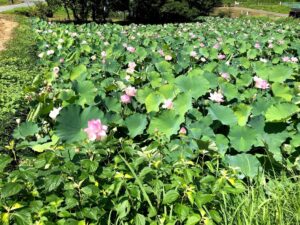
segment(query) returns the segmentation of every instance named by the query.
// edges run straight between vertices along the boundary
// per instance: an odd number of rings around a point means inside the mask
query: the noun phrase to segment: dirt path
[[[1,51],[5,49],[5,44],[12,36],[13,29],[17,27],[18,23],[15,22],[10,19],[3,17],[0,14],[0,51]]]
[[[217,9],[216,7],[216,12],[218,12],[222,11],[223,12],[230,11],[233,17],[237,17],[241,15],[258,16],[263,16],[280,17],[288,17],[288,14],[284,14],[273,12],[263,10],[253,9],[241,7],[218,7]]]

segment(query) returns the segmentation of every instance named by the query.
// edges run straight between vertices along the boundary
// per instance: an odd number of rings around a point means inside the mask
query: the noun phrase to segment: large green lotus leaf
[[[119,99],[115,97],[106,97],[105,100],[105,104],[109,111],[111,111],[119,113],[121,112],[122,108],[121,104]]]
[[[299,107],[294,104],[290,103],[279,103],[269,107],[265,115],[267,123],[268,122],[277,122],[286,120],[290,118],[290,117],[298,112],[299,112]]]
[[[221,134],[217,134],[215,137],[215,142],[219,153],[223,156],[224,156],[228,148],[229,142],[229,141],[225,136]]]
[[[273,83],[272,86],[272,91],[274,95],[274,96],[279,97],[289,102],[292,100],[293,96],[292,90],[286,85],[285,84],[277,83]]]
[[[145,87],[141,89],[138,89],[136,98],[141,104],[145,104],[146,99],[153,91],[154,93],[154,90],[148,87]]]
[[[229,83],[225,83],[221,85],[222,94],[223,92],[224,94],[224,95],[228,101],[229,101],[235,98],[238,98],[239,94],[238,92],[237,85],[234,85]]]
[[[208,113],[212,118],[213,120],[217,120],[221,122],[222,124],[227,125],[233,125],[237,123],[237,119],[232,109],[226,106],[223,106],[218,104],[212,103],[210,107],[208,109]]]
[[[249,151],[254,144],[256,144],[257,140],[256,139],[256,131],[253,129],[249,127],[245,126],[239,126],[237,125],[230,128],[229,136],[228,136],[230,140],[231,146],[235,149],[240,152],[244,152]]]
[[[163,61],[161,62],[160,62],[156,64],[155,65],[157,69],[160,73],[172,73],[172,64],[168,63],[170,62]]]
[[[71,71],[70,78],[71,80],[75,80],[82,76],[83,75],[87,72],[87,69],[85,65],[82,64],[78,66],[73,68],[72,73]]]
[[[269,99],[263,98],[258,98],[257,101],[252,104],[253,108],[252,113],[254,116],[264,115],[265,113],[271,105],[272,104]]]
[[[88,105],[92,105],[94,104],[94,100],[96,96],[97,89],[92,81],[81,81],[76,84],[76,90],[79,96],[77,103],[83,107],[87,104]]]
[[[237,105],[234,109],[234,113],[236,116],[238,121],[238,125],[243,126],[245,126],[247,123],[249,116],[250,116],[252,107],[248,105],[241,103]]]
[[[192,98],[190,94],[188,93],[185,93],[178,95],[174,102],[174,109],[178,115],[184,116],[187,111],[191,109],[192,109]]]
[[[200,120],[190,124],[187,127],[189,132],[188,135],[193,138],[198,139],[202,138],[201,137],[201,136],[214,137],[215,134],[210,126],[211,125],[213,121],[208,117],[204,117],[204,118]]]
[[[147,76],[149,80],[152,87],[155,88],[160,87],[162,83],[162,79],[160,74],[159,73],[155,71],[151,71]]]
[[[280,148],[282,144],[286,141],[286,139],[290,136],[288,132],[285,131],[280,133],[268,134],[266,133],[262,135],[264,143],[266,143],[268,151],[272,153],[275,160],[279,162],[281,162],[282,158],[281,148]]]
[[[14,130],[13,137],[17,139],[26,139],[26,138],[34,135],[38,133],[40,129],[39,129],[38,125],[32,122],[24,122],[18,127]]]
[[[69,105],[61,110],[59,116],[57,117],[57,121],[58,125],[56,127],[55,132],[60,139],[69,143],[82,141],[82,140],[86,138],[86,135],[83,129],[88,127],[88,121],[94,119],[99,119],[103,122],[106,122],[102,119],[104,118],[103,112],[102,112],[96,107],[91,107],[87,108],[82,111],[80,106],[78,105]]]
[[[159,93],[163,96],[164,96],[165,99],[172,99],[177,95],[179,91],[175,85],[173,84],[165,84],[167,85],[163,85],[161,86],[160,84]]]
[[[197,99],[207,93],[210,87],[210,86],[209,82],[205,79],[203,75],[203,71],[201,70],[196,69],[196,70],[191,71],[188,75],[184,76],[183,75],[176,78],[175,82],[179,89],[183,92],[190,92],[192,97],[196,99]]]
[[[279,83],[283,82],[288,79],[289,79],[293,78],[291,76],[293,73],[293,69],[290,67],[282,65],[276,65],[278,66],[273,66],[270,70],[269,76],[269,80],[275,82],[279,82]]]
[[[184,117],[181,116],[176,113],[175,110],[167,110],[157,117],[155,117],[151,120],[150,125],[148,129],[148,133],[151,134],[158,132],[165,134],[169,139],[171,135],[176,134],[177,134],[180,128],[181,123],[185,122],[184,121]]]
[[[145,59],[147,57],[147,53],[146,49],[142,47],[138,47],[136,50],[136,54],[140,57],[141,60]]]
[[[230,166],[235,168],[239,168],[242,173],[247,176],[251,178],[253,178],[257,175],[261,168],[259,160],[253,155],[242,153],[244,154],[240,154],[232,156],[227,156],[226,159],[227,162]]]
[[[130,116],[126,118],[125,123],[126,127],[128,128],[130,137],[133,138],[137,136],[138,135],[143,134],[143,132],[145,129],[147,125],[147,116],[143,114],[136,113],[136,114]]]
[[[162,95],[158,92],[154,92],[150,93],[147,97],[145,101],[146,108],[148,113],[151,112],[158,112],[159,110],[159,106],[163,101],[164,99]]]

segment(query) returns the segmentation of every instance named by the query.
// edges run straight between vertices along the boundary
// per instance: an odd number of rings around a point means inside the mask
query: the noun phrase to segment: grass
[[[0,0],[0,6],[6,5],[10,5],[10,1],[6,0]],[[14,4],[18,4],[24,2],[21,0],[14,0]]]
[[[21,117],[25,107],[24,106],[24,87],[29,84],[39,71],[36,64],[36,54],[32,32],[29,21],[23,17],[16,17],[17,22],[19,22],[19,27],[15,30],[13,39],[7,44],[7,50],[0,52],[0,88],[1,92],[0,103],[0,143],[7,140],[9,131],[15,126],[15,120],[17,117]]]
[[[241,6],[254,9],[263,10],[273,12],[285,14],[288,14],[290,11],[290,7],[285,6],[277,4],[259,4],[247,3],[243,3]]]
[[[265,181],[249,186],[247,191],[242,194],[234,196],[224,196],[224,201],[222,206],[223,216],[225,222],[224,225],[296,225],[300,224],[300,177],[289,178],[282,176],[281,178],[271,179],[267,182]]]

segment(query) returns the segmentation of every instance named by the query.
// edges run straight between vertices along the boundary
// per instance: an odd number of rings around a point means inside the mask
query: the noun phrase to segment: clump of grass
[[[268,181],[264,180],[248,186],[247,191],[239,195],[233,196],[223,196],[224,200],[221,206],[225,225],[296,225],[300,224],[300,177],[287,178],[285,175],[279,178],[271,179]]]

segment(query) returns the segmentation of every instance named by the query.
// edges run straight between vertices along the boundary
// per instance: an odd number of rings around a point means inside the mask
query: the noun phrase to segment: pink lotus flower
[[[172,56],[168,55],[166,55],[165,58],[166,61],[171,61],[172,60]]]
[[[268,46],[268,48],[273,48],[274,47],[272,43],[271,42]]]
[[[290,57],[286,56],[282,57],[283,62],[290,62]]]
[[[92,120],[88,121],[88,127],[85,129],[84,130],[86,133],[90,141],[102,140],[106,138],[107,134],[106,133],[108,128],[105,124],[104,126],[99,119],[94,119],[96,120]]]
[[[132,52],[130,53],[134,53],[136,50],[134,47],[130,46],[128,48],[127,46],[127,51]]]
[[[268,89],[270,85],[269,84],[266,80],[263,80],[263,79],[256,76],[252,79],[255,81],[255,87],[261,89],[266,90],[264,89]]]
[[[188,134],[187,133],[187,131],[185,127],[181,127],[180,132],[179,130],[179,134],[184,135]]]
[[[125,104],[127,104],[131,103],[131,97],[126,94],[125,94],[121,96],[121,102]]]
[[[216,92],[210,93],[210,95],[209,99],[216,102],[220,103],[224,102],[224,98],[223,94],[219,91],[220,92]]]
[[[163,106],[162,104],[162,108],[167,109],[172,109],[173,107],[173,103],[172,99],[167,99],[166,101],[165,99]]]
[[[135,70],[133,69],[135,68],[127,68],[126,73],[131,74],[133,74]]]
[[[291,60],[293,63],[297,63],[299,61],[297,57],[292,57]]]
[[[260,49],[261,47],[259,43],[257,43],[253,46],[257,49]]]
[[[226,58],[227,57],[223,54],[219,54],[218,57],[219,60],[222,60]]]
[[[54,110],[50,111],[49,116],[51,118],[54,120],[56,119],[60,112],[62,108],[60,107],[58,108],[54,108],[52,109]]]
[[[54,54],[54,50],[48,50],[47,53],[47,55],[53,55]]]
[[[162,56],[164,56],[165,55],[163,50],[160,49],[159,51],[158,49],[158,53]]]
[[[64,63],[65,59],[64,61],[64,58],[60,58],[59,62],[60,60],[60,63]]]
[[[218,43],[217,43],[212,47],[215,49],[219,49],[220,48],[220,44]]]
[[[194,51],[190,52],[190,54],[191,57],[196,57],[197,55],[198,54]]]
[[[205,45],[204,43],[200,43],[200,47],[202,48],[206,46]]]
[[[137,96],[136,95],[136,93],[137,91],[135,87],[130,86],[126,88],[125,91],[126,95],[130,96],[131,97]]]
[[[135,69],[136,65],[136,63],[134,62],[129,62],[128,67],[129,68]]]
[[[224,78],[226,80],[230,80],[230,75],[229,74],[225,72],[221,72],[220,74],[222,78]]]

